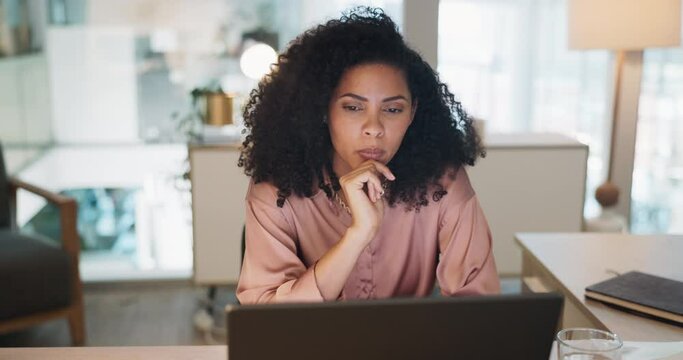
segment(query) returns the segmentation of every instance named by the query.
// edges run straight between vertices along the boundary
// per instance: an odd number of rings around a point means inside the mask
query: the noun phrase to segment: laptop
[[[228,339],[228,360],[251,360],[294,359],[298,360],[327,359],[537,359],[548,360],[562,307],[563,297],[557,293],[459,297],[453,298],[413,298],[298,304],[241,305],[227,307]]]

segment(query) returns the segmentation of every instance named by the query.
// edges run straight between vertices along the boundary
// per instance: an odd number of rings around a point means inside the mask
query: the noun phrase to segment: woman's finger
[[[341,178],[340,183],[345,190],[346,195],[353,196],[351,192],[352,189],[359,190],[364,190],[363,192],[370,201],[375,202],[381,197],[383,191],[379,174],[376,169],[371,163],[367,165],[359,168]]]
[[[380,196],[381,191],[382,193],[381,181],[377,175],[371,172],[368,172],[369,176],[367,182],[369,191],[371,188],[372,192],[372,196],[370,199],[374,201],[375,203]]]
[[[374,165],[374,166],[377,171],[383,175],[387,179],[392,181],[396,179],[395,176],[388,167],[380,162],[372,160],[369,161]]]
[[[370,201],[374,203],[376,200],[377,192],[375,188],[370,181],[369,183],[368,181],[368,197],[370,200]]]
[[[352,176],[356,174],[362,173],[369,170],[378,175],[382,175],[386,178],[390,180],[395,180],[395,176],[388,167],[380,162],[373,160],[368,160],[362,164],[357,168],[351,171],[348,175]]]

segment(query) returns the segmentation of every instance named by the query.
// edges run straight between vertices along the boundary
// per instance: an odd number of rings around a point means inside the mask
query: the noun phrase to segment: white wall
[[[135,55],[135,38],[133,29],[124,27],[98,27],[70,26],[49,28],[47,34],[47,54],[49,67],[53,117],[54,140],[58,143],[65,144],[94,143],[129,143],[138,141],[137,94]]]

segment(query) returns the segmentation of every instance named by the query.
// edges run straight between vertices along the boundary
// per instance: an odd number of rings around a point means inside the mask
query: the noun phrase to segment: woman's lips
[[[358,154],[362,157],[367,160],[380,160],[383,156],[384,158],[385,151],[381,149],[377,148],[367,148],[359,151],[358,150]]]

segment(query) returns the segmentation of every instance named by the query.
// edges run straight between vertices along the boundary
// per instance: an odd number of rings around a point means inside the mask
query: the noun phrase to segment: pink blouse
[[[407,296],[427,296],[432,293],[437,279],[442,294],[447,296],[498,293],[500,289],[492,248],[492,238],[487,222],[464,168],[460,168],[453,177],[445,174],[441,181],[448,193],[435,203],[431,198],[433,190],[428,192],[429,205],[421,207],[419,211],[405,211],[405,205],[400,203],[393,207],[386,206],[383,221],[376,236],[361,254],[340,295],[340,299],[362,299]],[[236,295],[242,304],[274,302],[300,302],[323,301],[314,273],[314,265],[343,235],[352,222],[351,216],[321,190],[311,197],[289,196],[281,209],[276,206],[277,187],[265,182],[255,184],[251,182],[246,197],[246,250]]]

